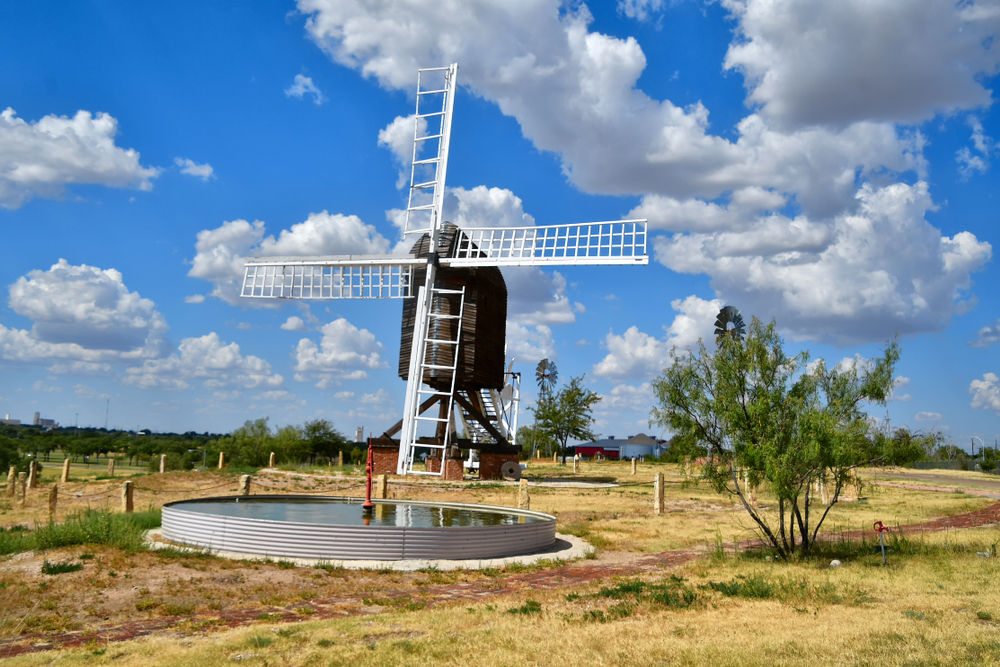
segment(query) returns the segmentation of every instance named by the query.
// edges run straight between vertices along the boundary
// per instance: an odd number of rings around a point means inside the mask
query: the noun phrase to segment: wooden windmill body
[[[395,449],[394,435],[399,434],[397,474],[445,474],[444,459],[458,447],[515,457],[517,375],[505,367],[506,287],[499,266],[646,264],[646,220],[627,220],[569,225],[493,228],[460,228],[441,219],[458,65],[443,68],[419,70],[412,175],[404,234],[418,239],[408,255],[255,258],[247,261],[242,296],[249,298],[333,299],[396,298],[403,300],[399,376],[408,382],[402,419],[380,436],[381,443]],[[426,471],[413,468],[418,447],[438,452],[441,465],[429,465]],[[457,420],[462,422],[469,438],[457,438]],[[427,105],[439,100],[441,105],[426,113]],[[425,77],[442,82],[426,85]]]

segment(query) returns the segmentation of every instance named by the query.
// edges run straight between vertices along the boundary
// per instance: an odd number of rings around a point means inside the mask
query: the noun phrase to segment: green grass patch
[[[14,530],[0,531],[0,555],[31,551],[44,551],[68,546],[87,545],[102,545],[115,547],[131,552],[144,549],[143,536],[145,531],[159,526],[161,518],[159,509],[129,514],[113,513],[107,510],[88,510],[71,515],[64,522],[40,525],[36,524],[34,530]]]
[[[542,612],[542,607],[539,602],[532,600],[527,600],[524,604],[519,607],[514,607],[507,610],[507,613],[518,615],[530,615],[540,613]]]
[[[42,574],[51,575],[55,575],[78,571],[83,568],[83,564],[66,561],[56,562],[51,562],[46,559],[43,563],[41,570]]]

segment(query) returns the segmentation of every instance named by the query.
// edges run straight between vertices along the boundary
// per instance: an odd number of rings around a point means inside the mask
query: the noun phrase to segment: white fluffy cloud
[[[904,393],[905,388],[909,386],[911,382],[910,378],[903,376],[899,376],[895,378],[893,390],[890,401],[905,402],[912,400],[912,396],[908,393]]]
[[[397,116],[393,121],[378,133],[378,145],[387,148],[392,152],[399,167],[399,174],[396,184],[396,188],[403,188],[410,179],[414,145],[415,122],[419,123],[419,131],[421,136],[427,135],[427,122],[425,118],[416,119],[416,113],[408,116]]]
[[[726,0],[737,33],[723,66],[746,74],[751,110],[726,136],[710,133],[709,112],[700,102],[682,108],[669,100],[655,100],[636,87],[647,61],[637,42],[591,32],[588,8],[549,0],[525,0],[515,3],[469,0],[458,13],[448,4],[388,0],[377,5],[331,0],[298,0],[310,36],[337,62],[378,80],[384,87],[412,91],[415,69],[425,62],[460,62],[459,82],[513,117],[537,148],[558,153],[568,178],[588,193],[643,194],[642,205],[631,214],[649,216],[654,228],[682,234],[658,241],[659,258],[675,271],[709,274],[718,293],[750,312],[776,317],[798,335],[840,341],[882,339],[891,334],[936,330],[975,301],[958,294],[970,286],[969,274],[990,259],[990,247],[964,231],[945,238],[922,217],[932,205],[924,179],[924,135],[909,125],[940,114],[975,109],[991,102],[982,77],[996,73],[999,51],[992,46],[1000,14],[994,3],[943,3],[927,0],[906,4],[857,0],[825,5],[804,0]],[[617,7],[626,15],[642,19],[663,6],[655,0],[622,0]],[[991,142],[972,120],[974,153],[969,155],[985,165]]]
[[[284,91],[286,96],[302,99],[307,95],[313,95],[313,101],[317,106],[322,104],[326,101],[325,97],[310,77],[299,74],[295,76],[293,84]]]
[[[1000,416],[1000,377],[993,373],[985,373],[982,380],[973,380],[970,384],[969,393],[973,395],[971,407],[979,409],[993,410]]]
[[[300,0],[299,8],[310,17],[306,27],[312,37],[335,61],[377,78],[385,87],[412,90],[415,70],[426,62],[460,62],[459,80],[518,120],[525,135],[540,149],[559,153],[567,176],[588,192],[660,194],[683,198],[712,197],[749,186],[796,188],[804,201],[811,190],[819,204],[828,199],[830,181],[853,181],[854,172],[883,168],[902,170],[917,168],[914,138],[900,136],[890,125],[865,123],[842,131],[813,128],[788,136],[771,130],[760,116],[751,114],[738,126],[739,136],[735,142],[708,133],[708,110],[699,102],[682,109],[668,100],[656,101],[635,87],[647,61],[635,39],[619,39],[588,31],[591,16],[584,5],[568,11],[555,0],[538,0],[499,4],[486,0],[464,3],[461,13],[439,3],[385,2],[375,7],[333,0]],[[850,192],[834,192],[849,202]],[[631,6],[642,9],[650,4],[642,1]]]
[[[571,303],[566,292],[567,284],[565,278],[556,270],[550,274],[537,267],[504,267],[502,271],[508,292],[508,319],[528,326],[566,324],[574,322],[576,318],[575,313],[584,311],[584,307],[579,303]]]
[[[203,164],[199,164],[190,159],[184,158],[175,158],[175,164],[179,167],[182,174],[189,175],[200,178],[205,181],[215,178],[213,169],[211,165],[207,163]]]
[[[939,413],[922,411],[916,413],[915,420],[919,422],[930,422],[934,423],[942,421],[942,415]]]
[[[249,389],[280,386],[283,382],[283,376],[273,373],[270,364],[258,357],[250,355],[241,355],[239,344],[222,342],[217,334],[213,332],[204,336],[183,339],[176,352],[163,359],[147,360],[139,367],[127,368],[124,382],[130,385],[145,388],[161,387],[169,389],[188,389],[190,381],[198,381],[208,388],[219,388],[236,386]]]
[[[893,334],[940,330],[953,315],[962,313],[974,304],[974,297],[964,297],[971,284],[971,274],[985,265],[992,255],[991,245],[964,231],[947,238],[925,220],[925,213],[933,207],[925,182],[912,185],[898,183],[878,189],[864,184],[858,193],[859,209],[855,214],[840,214],[828,223],[813,221],[803,216],[788,221],[772,215],[759,218],[740,231],[682,234],[656,239],[656,258],[673,271],[710,274],[715,290],[739,306],[746,315],[755,314],[766,321],[773,317],[795,334],[844,343],[885,339]]]
[[[295,379],[303,382],[313,380],[317,381],[317,386],[325,388],[340,380],[362,379],[368,377],[367,369],[383,368],[387,365],[382,358],[383,348],[372,333],[365,329],[359,329],[342,317],[323,326],[320,330],[322,337],[319,345],[310,339],[302,338],[295,349]]]
[[[187,275],[211,281],[215,285],[211,295],[233,305],[273,306],[275,302],[267,300],[239,300],[245,258],[257,256],[288,256],[354,254],[384,254],[388,249],[390,243],[371,226],[365,224],[357,216],[323,213],[312,213],[305,222],[292,225],[290,229],[282,230],[277,239],[273,235],[265,237],[265,224],[259,220],[251,224],[245,220],[226,221],[218,228],[198,232],[195,247],[197,252]]]
[[[284,330],[295,331],[303,331],[307,330],[305,322],[299,316],[291,316],[279,327]]]
[[[1000,342],[1000,318],[994,322],[980,329],[976,335],[976,340],[970,342],[970,346],[975,347],[983,347]]]
[[[704,300],[693,295],[683,299],[672,300],[671,307],[678,313],[670,325],[664,327],[666,337],[658,339],[641,331],[635,326],[628,328],[622,336],[609,332],[602,343],[608,352],[604,359],[593,366],[594,375],[613,380],[631,379],[636,380],[647,380],[657,375],[670,364],[670,352],[672,348],[692,349],[701,338],[707,347],[714,347],[714,322],[717,314],[724,304],[721,300]]]
[[[113,187],[132,187],[144,190],[153,188],[150,180],[158,175],[159,169],[142,167],[138,151],[116,147],[114,141],[118,120],[105,113],[92,114],[82,110],[72,117],[49,115],[32,124],[17,117],[13,109],[8,108],[0,114],[0,207],[11,209],[17,208],[35,196],[58,197],[64,192],[65,186],[72,184],[97,184]]]
[[[509,319],[506,326],[507,355],[508,359],[516,359],[518,363],[535,363],[544,358],[553,359],[557,357],[551,329],[543,324],[532,326],[525,326]]]
[[[164,337],[168,326],[152,301],[128,290],[120,273],[114,269],[105,270],[85,265],[75,266],[61,259],[47,271],[36,270],[20,278],[10,286],[8,304],[13,311],[34,321],[30,331],[0,327],[0,356],[5,359],[29,362],[49,362],[124,363],[160,356],[168,351],[169,346]]]
[[[637,326],[631,326],[622,336],[610,332],[603,343],[608,350],[608,355],[594,366],[594,374],[609,379],[645,379],[653,377],[669,364],[669,348],[666,342],[638,330]]]
[[[992,43],[1000,30],[1000,11],[995,2],[941,2],[937,0],[918,0],[906,3],[866,0],[841,0],[835,3],[800,0],[723,0],[723,4],[737,20],[737,36],[726,55],[725,67],[743,72],[749,89],[748,104],[759,106],[764,115],[790,125],[845,124],[866,119],[913,123],[929,119],[937,113],[990,105],[992,92],[984,87],[982,77],[997,74],[1000,54]]]

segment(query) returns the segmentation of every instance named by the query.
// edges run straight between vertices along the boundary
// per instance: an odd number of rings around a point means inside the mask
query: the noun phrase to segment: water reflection
[[[349,503],[345,500],[312,498],[302,499],[255,497],[236,500],[211,500],[182,502],[175,507],[180,510],[231,517],[277,521],[333,525],[366,525],[360,503]],[[369,516],[371,526],[424,527],[497,526],[545,521],[541,518],[496,510],[416,505],[403,502],[376,502],[375,513]]]

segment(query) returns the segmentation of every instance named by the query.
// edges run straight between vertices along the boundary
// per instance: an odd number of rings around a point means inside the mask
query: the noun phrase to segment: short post
[[[226,461],[225,456],[225,452],[220,452],[218,462],[217,469],[221,470],[225,467]]]
[[[275,452],[271,452],[269,458],[268,468],[274,468],[276,463],[276,457]]]
[[[27,484],[27,488],[34,489],[38,484],[38,464],[36,460],[32,460],[29,465],[29,468]]]
[[[691,456],[684,456],[684,475],[687,480],[691,477]]]
[[[664,513],[664,482],[665,480],[663,472],[656,473],[654,480],[654,514],[659,515]]]
[[[578,455],[574,455],[573,466],[573,472],[578,474],[579,470],[579,455],[577,454]]]
[[[751,506],[756,507],[758,506],[758,502],[757,495],[758,487],[753,485],[750,489],[749,498]]]
[[[558,460],[558,455],[557,453],[553,453],[553,462],[557,462]]]
[[[829,505],[829,498],[828,489],[825,478],[821,478],[819,482],[820,487],[821,491],[821,500],[824,505]]]
[[[344,454],[342,450],[338,452],[338,466],[342,468],[344,465]]]
[[[167,454],[161,454],[160,459],[159,472],[162,474],[166,472],[166,468]]]
[[[631,473],[633,476],[637,474],[637,458],[633,457],[631,460]]]
[[[855,472],[854,478],[855,498],[856,502],[861,500],[862,487],[862,483],[859,475]]]
[[[239,495],[247,496],[250,495],[251,475],[246,474],[240,476],[239,483]]]
[[[7,497],[14,498],[16,491],[16,476],[17,478],[16,466],[11,466],[9,470],[7,481],[7,486],[6,493]]]
[[[61,479],[61,483],[68,483],[71,463],[71,459],[67,457],[64,460],[62,474]]]
[[[115,476],[115,459],[109,458],[108,460],[107,475],[111,477]]]
[[[58,493],[58,484],[53,484],[50,489],[49,494],[48,501],[49,519],[50,523],[54,521],[57,509]]]
[[[518,509],[529,510],[530,508],[530,496],[528,488],[528,479],[521,479],[519,483],[518,494],[518,503],[517,505]]]
[[[376,485],[376,497],[380,499],[387,499],[388,485],[388,475],[385,473],[378,475]]]
[[[26,495],[27,473],[23,472],[18,473],[17,486],[17,505],[22,508],[26,505]]]
[[[122,511],[129,514],[134,512],[133,491],[134,487],[132,481],[124,481],[122,488],[121,502],[122,504]]]

